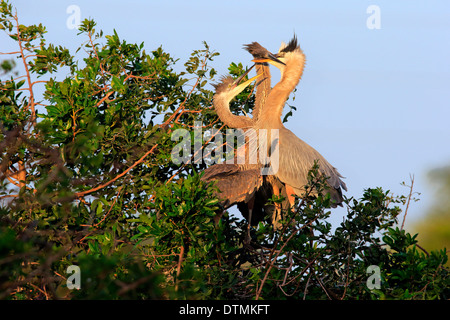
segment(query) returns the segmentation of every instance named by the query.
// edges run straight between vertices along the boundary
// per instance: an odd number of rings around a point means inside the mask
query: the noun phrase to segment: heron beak
[[[255,65],[255,64],[253,65],[243,74],[236,80],[235,79],[235,83],[236,85],[240,83],[242,80],[243,79],[246,77],[253,68]]]
[[[271,53],[269,53],[268,56],[268,58],[256,58],[252,60],[253,62],[258,63],[266,63],[264,62],[271,63],[276,62],[285,65],[285,63],[284,63],[277,58],[276,56]]]
[[[239,85],[240,86],[244,87],[244,88],[246,87],[252,82],[262,75],[263,74],[259,74],[255,76],[246,81]]]
[[[236,80],[234,82],[236,88],[241,88],[241,91],[249,85],[249,84],[262,75],[263,74],[259,74],[255,76],[240,84],[239,84],[247,75],[253,67],[253,66],[250,68],[242,75]]]

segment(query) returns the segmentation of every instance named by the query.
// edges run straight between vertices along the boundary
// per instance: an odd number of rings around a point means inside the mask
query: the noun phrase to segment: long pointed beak
[[[255,64],[253,65],[243,74],[236,80],[235,81],[236,84],[239,84],[242,80],[243,79],[246,77],[253,68],[255,65]]]
[[[244,88],[246,87],[252,82],[262,75],[263,74],[259,74],[255,76],[244,82],[237,86],[241,87],[245,87]]]
[[[261,63],[268,62],[268,63],[272,62],[276,62],[285,65],[285,63],[284,63],[277,58],[276,56],[271,53],[269,53],[268,56],[268,58],[256,58],[252,60],[253,62],[258,63],[258,62]]]
[[[242,89],[243,89],[249,85],[249,84],[262,75],[263,74],[259,74],[255,76],[240,84],[239,84],[247,75],[252,69],[254,66],[254,65],[250,68],[242,75],[237,79],[234,82],[234,83],[236,86],[237,87],[242,87]]]

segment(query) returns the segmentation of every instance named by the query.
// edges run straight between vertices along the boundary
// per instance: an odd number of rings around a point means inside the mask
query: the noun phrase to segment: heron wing
[[[218,198],[223,199],[222,206],[226,209],[239,202],[248,202],[251,198],[256,190],[262,185],[262,177],[258,168],[249,169],[244,169],[240,166],[236,164],[215,164],[205,170],[205,174],[202,176],[202,180],[208,182],[217,181],[216,185],[220,191],[217,195]]]
[[[293,187],[297,195],[301,195],[304,191],[303,187],[308,183],[308,172],[313,166],[315,160],[318,160],[319,167],[319,171],[328,178],[328,182],[333,200],[339,203],[342,201],[342,193],[341,188],[347,190],[345,183],[341,180],[342,176],[319,152],[302,140],[289,130],[285,128],[279,130],[279,137],[280,141],[279,148],[279,167],[276,176],[283,182]]]

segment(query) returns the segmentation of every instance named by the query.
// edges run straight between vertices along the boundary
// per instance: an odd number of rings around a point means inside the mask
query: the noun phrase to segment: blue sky
[[[427,171],[450,164],[450,1],[382,1],[378,0],[328,1],[141,1],[136,0],[120,1],[44,1],[17,0],[12,2],[17,9],[21,24],[42,23],[48,28],[47,41],[75,50],[84,39],[76,36],[77,31],[65,27],[69,14],[65,11],[70,4],[80,7],[81,19],[92,17],[97,23],[97,29],[109,34],[115,29],[121,38],[130,43],[144,43],[147,52],[162,45],[164,50],[179,60],[179,71],[193,50],[202,48],[202,41],[206,41],[212,49],[221,53],[211,65],[221,74],[226,74],[229,62],[241,62],[245,65],[251,65],[249,54],[241,48],[243,44],[257,41],[273,52],[277,51],[282,41],[288,41],[296,33],[307,59],[306,67],[293,104],[298,110],[285,126],[316,149],[345,176],[348,189],[347,196],[360,197],[364,188],[380,186],[397,194],[408,194],[408,189],[400,185],[401,181],[409,182],[409,174],[415,174],[415,191],[421,192],[421,201],[410,205],[406,225],[421,217],[432,204],[434,191],[427,178]],[[366,11],[370,4],[380,7],[381,29],[367,29],[366,22],[370,15]],[[1,51],[10,50],[12,42],[0,34]],[[279,79],[279,71],[272,68],[273,84]],[[337,210],[334,219],[340,221],[344,211]]]

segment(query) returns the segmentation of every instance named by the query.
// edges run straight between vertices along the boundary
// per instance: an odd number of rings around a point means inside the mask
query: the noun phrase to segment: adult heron
[[[292,40],[287,44],[282,44],[279,51],[276,55],[276,60],[271,57],[269,53],[261,51],[258,57],[252,61],[263,63],[264,62],[272,64],[280,70],[281,74],[281,79],[271,90],[256,122],[255,128],[274,129],[278,129],[278,142],[279,154],[278,171],[274,174],[279,180],[285,184],[288,197],[290,204],[293,205],[295,200],[294,195],[304,197],[304,187],[308,182],[308,173],[317,160],[319,167],[319,172],[327,178],[327,183],[328,187],[324,192],[330,193],[333,206],[341,205],[343,200],[341,188],[347,190],[345,183],[341,180],[342,176],[319,152],[298,137],[283,125],[281,117],[284,106],[290,94],[298,84],[302,76],[305,62],[305,56],[298,43],[295,35]]]

